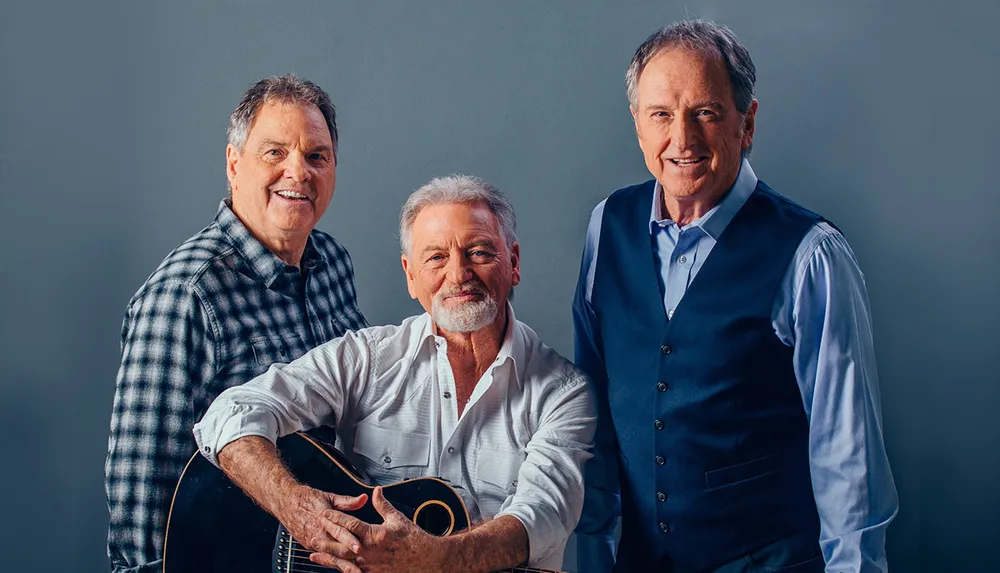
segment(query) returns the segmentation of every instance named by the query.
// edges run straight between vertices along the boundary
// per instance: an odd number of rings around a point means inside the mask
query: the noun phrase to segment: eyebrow
[[[692,109],[707,108],[718,110],[724,110],[724,106],[720,102],[713,100],[709,100],[705,101],[697,102],[687,107]],[[645,107],[645,111],[657,111],[661,110],[666,111],[672,111],[677,106],[670,106],[659,104],[652,104]]]
[[[264,139],[259,143],[258,149],[261,149],[273,146],[286,147],[287,145],[285,142],[272,139]]]
[[[258,150],[275,146],[284,148],[288,146],[287,142],[271,139],[263,139],[258,146]],[[328,153],[332,153],[332,147],[325,144],[321,144],[314,147],[309,148],[308,152],[315,152],[319,151]]]

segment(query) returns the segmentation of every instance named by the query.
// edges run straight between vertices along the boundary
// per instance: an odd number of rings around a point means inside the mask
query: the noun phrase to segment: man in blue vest
[[[579,572],[708,572],[865,573],[886,571],[885,528],[897,512],[898,501],[882,438],[881,409],[866,288],[855,258],[841,233],[827,221],[774,192],[756,176],[747,159],[753,139],[758,102],[754,98],[755,68],[747,51],[729,29],[709,22],[685,21],[657,30],[636,50],[625,79],[640,149],[655,180],[618,190],[595,208],[590,222],[574,306],[577,364],[591,376],[601,408],[596,453],[587,466],[585,507],[577,532]],[[615,526],[620,515],[621,531],[616,553]]]

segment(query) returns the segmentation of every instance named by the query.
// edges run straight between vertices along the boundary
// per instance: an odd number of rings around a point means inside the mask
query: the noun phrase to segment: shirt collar
[[[269,288],[275,280],[285,272],[287,265],[254,236],[240,219],[236,216],[231,207],[231,200],[227,198],[221,201],[215,219],[217,225],[232,245],[243,257],[252,269],[264,282]],[[326,262],[325,256],[314,248],[312,238],[310,234],[300,264],[300,269],[312,269]]]
[[[752,193],[757,186],[758,180],[748,161],[745,157],[741,163],[741,167],[736,180],[731,188],[719,203],[698,219],[689,224],[686,228],[697,227],[717,241],[722,233]],[[662,186],[658,180],[654,186],[654,191],[650,219],[650,233],[655,235],[661,223],[674,224],[664,211]]]
[[[508,301],[506,305],[508,320],[507,330],[497,356],[490,368],[495,369],[510,361],[513,369],[513,377],[516,381],[519,389],[523,391],[523,384],[522,373],[526,350],[526,341],[523,325],[516,319],[512,305]],[[425,323],[419,338],[418,346],[424,344],[429,339],[436,343],[439,339],[444,342],[443,338],[435,334],[433,322],[429,313],[424,312]]]

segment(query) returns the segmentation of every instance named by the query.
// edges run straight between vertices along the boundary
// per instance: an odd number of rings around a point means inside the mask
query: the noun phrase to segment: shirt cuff
[[[518,519],[526,530],[529,546],[529,555],[528,562],[529,566],[534,566],[548,559],[552,551],[558,547],[564,547],[564,542],[568,535],[558,537],[558,532],[565,531],[562,523],[545,523],[545,519],[531,508],[523,505],[511,505],[497,513],[496,519],[503,515],[509,515]]]
[[[229,443],[246,436],[259,436],[275,443],[278,436],[277,424],[273,415],[247,405],[229,405],[214,411],[210,409],[203,419],[194,426],[193,433],[200,453],[215,466],[219,467],[217,455]]]

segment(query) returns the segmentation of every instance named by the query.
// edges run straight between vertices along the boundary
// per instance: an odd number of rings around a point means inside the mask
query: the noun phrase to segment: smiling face
[[[734,183],[740,168],[742,151],[749,148],[752,141],[757,101],[753,102],[744,115],[736,107],[728,71],[721,57],[712,58],[686,48],[669,48],[654,56],[644,68],[637,83],[635,107],[631,109],[638,139],[648,169],[664,188],[665,194],[678,199],[691,198],[717,201]]]
[[[469,332],[477,330],[503,319],[506,315],[499,312],[507,302],[511,289],[519,283],[519,246],[516,242],[508,249],[496,217],[481,203],[428,205],[418,213],[411,226],[409,251],[401,256],[409,293],[428,311],[439,328],[454,332]]]
[[[259,108],[242,151],[231,145],[227,146],[227,174],[232,192],[232,209],[257,239],[288,262],[283,253],[297,250],[300,257],[308,236],[327,208],[333,195],[336,177],[336,167],[330,131],[320,110],[316,106],[270,100]]]

